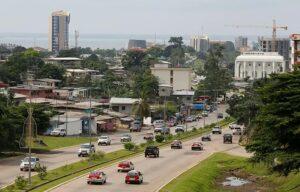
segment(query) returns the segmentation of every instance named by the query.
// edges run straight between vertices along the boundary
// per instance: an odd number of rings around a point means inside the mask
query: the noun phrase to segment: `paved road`
[[[140,170],[144,176],[144,183],[140,185],[129,185],[124,182],[126,173],[117,173],[117,165],[115,164],[106,168],[102,169],[108,176],[107,184],[101,185],[86,185],[86,175],[63,185],[50,191],[57,192],[76,192],[80,191],[91,192],[101,191],[108,192],[152,192],[157,191],[160,187],[190,168],[214,153],[217,152],[225,151],[233,154],[245,156],[249,156],[242,147],[238,146],[238,136],[234,136],[233,144],[222,144],[222,135],[212,135],[212,142],[204,142],[204,151],[191,151],[190,147],[193,142],[201,140],[198,138],[184,142],[183,149],[171,149],[168,147],[160,149],[160,158],[146,158],[142,155],[131,159],[135,166],[135,170]],[[232,132],[228,128],[225,132]]]
[[[78,158],[77,153],[79,146],[72,146],[74,147],[69,147],[61,149],[51,151],[50,153],[44,154],[40,154],[36,155],[41,159],[41,164],[46,165],[49,171],[50,170],[72,163],[77,162],[83,158]],[[20,172],[19,167],[20,161],[25,157],[16,157],[0,160],[0,188],[9,184],[13,182],[17,175],[22,175],[27,177],[28,173],[26,172]],[[110,152],[118,150],[123,149],[123,145],[120,141],[121,136],[125,132],[120,132],[110,135],[113,143],[109,146],[97,146],[95,150],[100,150],[106,152]],[[145,130],[139,133],[131,133],[134,143],[140,143],[144,142],[143,135],[149,130]],[[215,112],[209,114],[209,116],[205,118],[205,124],[207,125],[217,121],[217,111],[213,111]],[[192,129],[192,127],[203,127],[203,118],[201,121],[188,123],[188,130]],[[228,106],[220,105],[218,111],[224,113],[227,107]],[[171,133],[175,134],[174,128],[175,127],[171,128]]]

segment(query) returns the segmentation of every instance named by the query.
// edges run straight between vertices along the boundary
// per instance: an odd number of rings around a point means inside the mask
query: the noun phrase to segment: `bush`
[[[166,136],[166,140],[172,140],[173,139],[173,135],[170,134]]]
[[[135,144],[131,142],[126,143],[124,144],[124,148],[129,151],[131,151],[135,148]]]
[[[140,149],[139,145],[134,145],[133,151],[134,150],[136,152]]]
[[[164,137],[163,135],[156,135],[155,138],[156,142],[161,143],[163,142],[165,138]]]
[[[98,151],[89,155],[89,160],[92,161],[97,161],[103,159],[105,155],[105,153],[101,151]]]
[[[40,164],[37,168],[38,176],[41,180],[44,180],[47,175],[47,167],[43,165],[44,166],[40,166]]]
[[[26,180],[24,176],[17,176],[16,180],[15,178],[15,183],[18,189],[24,189],[26,186],[28,182],[27,179]]]
[[[196,132],[197,130],[196,126],[195,128],[194,126],[192,129],[193,132]]]

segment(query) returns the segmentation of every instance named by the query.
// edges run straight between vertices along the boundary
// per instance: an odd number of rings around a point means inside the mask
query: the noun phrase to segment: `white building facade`
[[[169,67],[169,64],[155,64],[151,69],[151,73],[158,78],[160,84],[168,85],[173,87],[173,91],[180,90],[191,90],[192,84],[191,86],[192,78],[192,68],[185,68]]]
[[[246,52],[236,58],[235,65],[235,79],[243,79],[247,77],[252,80],[254,79],[258,79],[268,77],[270,74],[275,73],[285,72],[286,71],[284,57],[275,52]]]
[[[209,40],[208,36],[193,36],[192,38],[191,36],[190,42],[190,46],[194,48],[197,51],[205,52],[208,51],[209,47]]]

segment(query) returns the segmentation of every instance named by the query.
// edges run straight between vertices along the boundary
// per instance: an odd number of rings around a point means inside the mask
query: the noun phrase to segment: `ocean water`
[[[127,46],[129,39],[140,39],[145,40],[148,42],[154,42],[162,44],[167,44],[169,39],[171,35],[154,35],[147,34],[149,35],[141,34],[80,34],[78,42],[79,46],[84,47],[90,47],[93,49],[99,48],[104,49],[110,49],[114,48],[116,49],[127,48]],[[34,47],[36,46],[46,48],[48,47],[48,38],[47,34],[29,33],[23,34],[25,33],[0,33],[0,43],[8,43],[20,45],[26,47]],[[234,41],[235,36],[230,36],[214,35],[209,37],[212,40],[225,40]],[[70,34],[69,45],[72,48],[75,44],[75,39],[73,34]],[[184,39],[184,44],[189,44],[190,35],[182,35]],[[253,36],[249,38],[249,42],[257,40],[257,37]]]

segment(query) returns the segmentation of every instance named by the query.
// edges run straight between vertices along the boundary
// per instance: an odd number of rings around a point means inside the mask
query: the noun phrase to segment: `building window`
[[[173,78],[170,78],[170,83],[172,86],[173,82]]]
[[[122,107],[123,112],[126,108],[125,106],[122,106]]]
[[[191,97],[186,97],[186,100],[189,101],[191,100]]]
[[[171,76],[173,76],[173,70],[171,70],[170,73]]]

